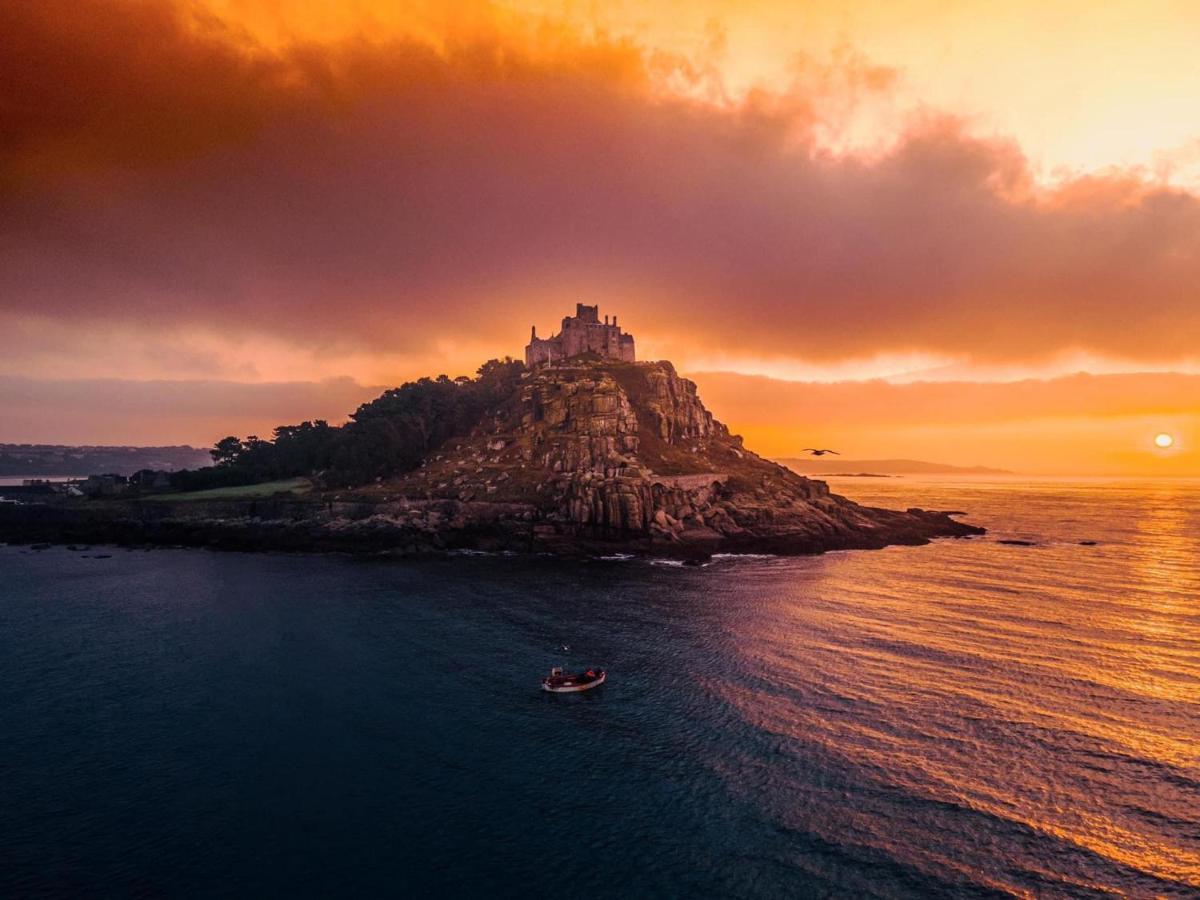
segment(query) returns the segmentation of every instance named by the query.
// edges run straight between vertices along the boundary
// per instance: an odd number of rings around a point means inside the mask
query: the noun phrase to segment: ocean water
[[[633,560],[585,562],[468,557],[418,562],[203,552],[0,548],[0,896],[239,896],[750,897],[1200,896],[1200,484],[1195,482],[1043,483],[831,479],[836,490],[869,502],[959,509],[993,530],[986,538],[803,558],[721,558],[702,570]],[[538,692],[539,675],[558,662],[607,665],[610,683],[588,694],[561,697]]]

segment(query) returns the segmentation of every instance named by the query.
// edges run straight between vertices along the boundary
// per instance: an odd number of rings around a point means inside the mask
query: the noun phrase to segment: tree
[[[228,436],[218,441],[209,453],[217,465],[234,465],[244,449],[242,442],[236,436]]]
[[[409,471],[419,466],[429,453],[453,438],[465,436],[486,416],[499,415],[516,395],[524,364],[508,357],[483,363],[475,378],[422,378],[387,391],[354,412],[345,426],[336,427],[321,419],[276,427],[271,441],[251,435],[243,441],[233,436],[221,439],[210,452],[216,465],[210,470],[174,473],[172,483],[187,489],[250,483],[320,473],[329,484],[352,485]]]

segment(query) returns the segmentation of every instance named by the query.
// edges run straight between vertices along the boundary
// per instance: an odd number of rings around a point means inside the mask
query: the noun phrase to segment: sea
[[[473,555],[418,561],[160,549],[0,547],[0,897],[546,897],[558,900],[642,897],[1200,897],[1200,481],[829,479],[836,491],[868,504],[954,509],[991,530],[985,537],[798,558],[719,557],[703,568],[624,558],[584,561]],[[607,667],[608,683],[583,695],[540,692],[539,678],[554,665]]]

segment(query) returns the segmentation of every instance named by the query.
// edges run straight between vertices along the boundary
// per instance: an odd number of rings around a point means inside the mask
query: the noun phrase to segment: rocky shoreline
[[[844,549],[875,549],[892,544],[919,545],[941,537],[962,537],[984,533],[983,529],[955,521],[946,514],[913,509],[905,512],[862,508],[881,517],[880,528],[859,532],[744,534],[712,539],[679,541],[656,533],[610,534],[537,520],[533,509],[516,509],[508,505],[435,501],[418,504],[344,504],[294,500],[217,502],[111,502],[69,505],[34,504],[0,506],[0,541],[23,544],[43,543],[136,546],[185,546],[237,551],[336,552],[377,555],[420,556],[467,550],[567,556],[601,556],[622,553],[663,558],[704,559],[714,553],[811,554]]]

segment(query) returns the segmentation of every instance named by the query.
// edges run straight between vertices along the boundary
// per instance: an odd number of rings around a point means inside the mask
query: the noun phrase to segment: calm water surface
[[[704,570],[621,561],[582,563],[475,558],[409,563],[198,552],[0,548],[0,895],[461,895],[582,897],[673,896],[1200,896],[1200,483],[1177,482],[1039,484],[832,479],[835,489],[866,502],[962,509],[994,531],[985,539],[796,559],[720,559]],[[588,695],[550,696],[536,690],[541,671],[561,660],[608,665],[611,682]]]

